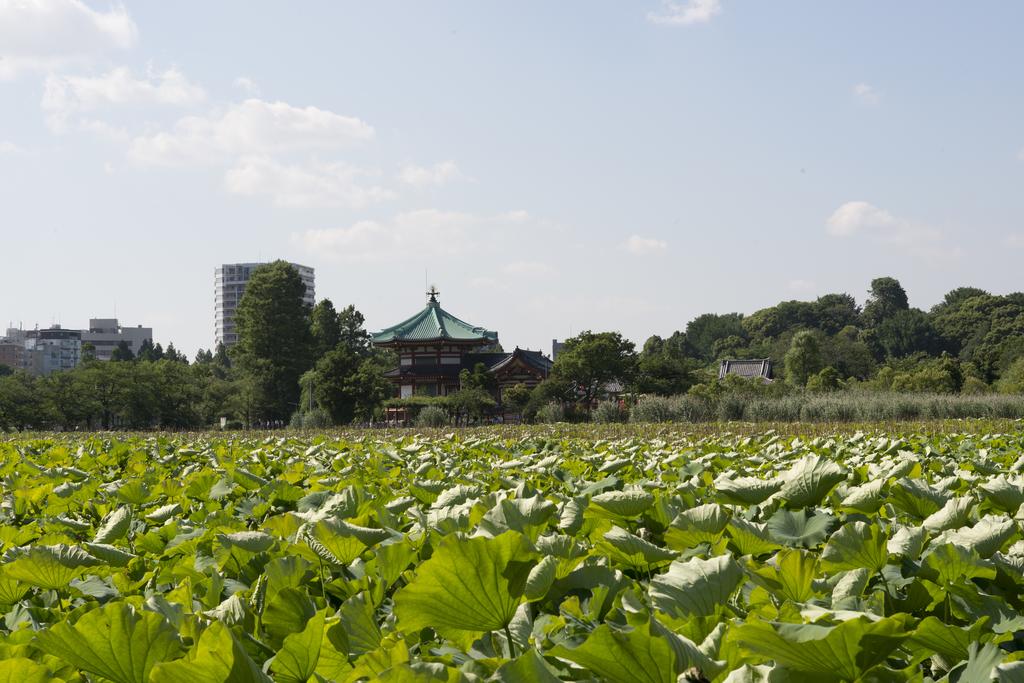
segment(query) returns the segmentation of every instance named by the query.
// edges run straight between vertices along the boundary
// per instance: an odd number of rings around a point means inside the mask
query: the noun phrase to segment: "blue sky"
[[[852,3],[698,1],[482,2],[142,2],[120,5],[80,0],[0,0],[0,323],[77,326],[115,312],[125,324],[145,324],[190,354],[213,343],[213,269],[218,263],[283,258],[316,267],[318,296],[360,308],[372,330],[400,321],[422,306],[425,276],[442,291],[442,305],[468,321],[498,330],[504,345],[549,349],[551,340],[585,329],[617,329],[639,343],[651,334],[668,335],[702,312],[752,311],[781,300],[847,291],[862,301],[871,277],[893,275],[905,285],[913,305],[928,308],[953,287],[972,284],[997,292],[1017,291],[1024,248],[1024,49],[1018,36],[1024,4],[948,2]]]

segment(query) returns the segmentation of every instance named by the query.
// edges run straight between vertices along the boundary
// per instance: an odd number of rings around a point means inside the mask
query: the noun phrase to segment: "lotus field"
[[[1024,435],[1015,433],[921,435],[873,432],[828,436],[644,434],[641,428],[604,438],[539,429],[411,436],[370,432],[314,437],[66,437],[1,439],[0,681],[89,681],[193,683],[268,681],[704,681],[1024,681],[1024,545],[1020,522],[1024,509]]]

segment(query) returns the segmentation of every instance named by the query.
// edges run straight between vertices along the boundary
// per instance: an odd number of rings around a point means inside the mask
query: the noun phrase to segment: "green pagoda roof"
[[[380,345],[403,342],[447,341],[489,343],[496,342],[498,337],[497,333],[462,321],[441,308],[437,298],[438,292],[433,289],[428,293],[429,299],[425,308],[410,318],[374,334],[371,341],[375,344]]]

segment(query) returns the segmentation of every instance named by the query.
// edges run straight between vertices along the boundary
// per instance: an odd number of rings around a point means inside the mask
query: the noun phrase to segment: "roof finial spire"
[[[433,284],[427,292],[428,300],[428,304],[438,304],[438,297],[440,293]]]

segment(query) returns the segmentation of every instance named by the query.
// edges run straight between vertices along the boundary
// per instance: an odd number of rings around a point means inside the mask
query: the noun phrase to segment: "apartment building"
[[[235,263],[221,265],[215,269],[215,298],[214,343],[215,347],[221,343],[228,347],[234,345],[238,339],[234,323],[235,312],[245,290],[246,285],[253,271],[265,263]],[[298,272],[306,289],[303,301],[312,308],[315,302],[315,277],[313,268],[298,264],[290,263]]]

